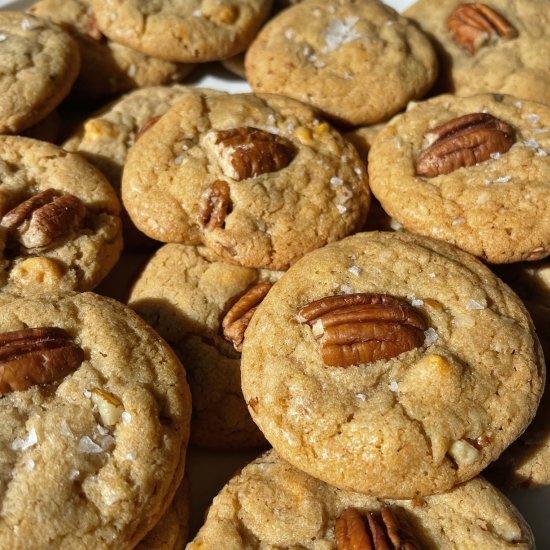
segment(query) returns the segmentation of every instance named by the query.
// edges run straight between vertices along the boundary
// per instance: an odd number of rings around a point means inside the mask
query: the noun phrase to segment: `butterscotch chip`
[[[336,487],[395,498],[410,498],[442,492],[475,476],[492,461],[524,430],[535,414],[544,383],[544,363],[532,322],[519,298],[475,258],[445,243],[409,234],[371,232],[358,234],[305,255],[283,275],[258,307],[247,328],[241,360],[242,389],[252,417],[277,452],[296,467]],[[341,356],[367,340],[370,350],[346,366],[327,363],[322,347],[335,339],[343,349]],[[402,346],[404,328],[415,333],[424,322],[420,340],[412,346]]]

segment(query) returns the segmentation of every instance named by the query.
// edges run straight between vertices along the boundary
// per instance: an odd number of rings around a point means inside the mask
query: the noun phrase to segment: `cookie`
[[[275,282],[280,273],[231,265],[210,257],[207,251],[201,248],[176,244],[168,244],[159,249],[147,265],[132,289],[129,305],[169,343],[187,368],[193,400],[191,443],[199,447],[220,450],[254,449],[266,445],[265,440],[249,415],[240,387],[240,352],[235,349],[232,340],[225,338],[222,324],[232,306],[259,283]]]
[[[258,307],[248,327],[241,360],[242,390],[253,418],[274,448],[294,466],[339,488],[387,498],[409,498],[443,492],[477,475],[521,434],[534,416],[544,385],[545,371],[542,353],[531,320],[519,298],[478,260],[445,243],[404,233],[360,233],[308,254],[285,273]]]
[[[437,87],[442,91],[452,92],[460,96],[466,96],[490,92],[510,94],[527,100],[550,104],[550,68],[547,61],[550,56],[550,44],[547,38],[547,30],[550,23],[550,8],[546,0],[491,0],[488,4],[460,2],[456,0],[420,0],[405,11],[405,15],[415,21],[432,39],[438,50],[440,60],[441,74]]]
[[[318,0],[310,0],[291,7],[281,13],[265,25],[247,51],[245,66],[247,79],[255,92],[279,93],[305,102],[322,110],[326,116],[340,123],[351,125],[370,125],[386,119],[403,109],[410,100],[420,98],[429,90],[437,75],[436,55],[427,36],[390,7],[373,0],[341,0],[329,3]]]
[[[190,397],[183,367],[163,340],[130,309],[113,300],[90,293],[48,294],[35,299],[0,296],[0,339],[3,349],[0,410],[0,493],[7,511],[0,522],[0,547],[5,548],[50,548],[54,540],[56,548],[133,548],[164,514],[183,476],[190,415]]]
[[[95,287],[116,263],[122,248],[120,205],[115,193],[102,174],[81,157],[48,143],[17,136],[0,136],[0,287],[2,291],[20,294],[73,290],[89,290]]]
[[[185,96],[136,142],[129,153],[122,180],[122,196],[125,207],[138,229],[156,240],[192,244],[204,244],[224,260],[246,266],[283,270],[308,251],[353,232],[362,226],[368,210],[369,194],[365,168],[354,148],[326,123],[321,121],[308,106],[282,96],[245,94],[215,95],[197,92]]]
[[[384,500],[349,491],[343,491],[321,482],[294,468],[279,457],[276,452],[270,451],[247,466],[226,485],[214,500],[204,524],[186,550],[214,550],[222,547],[227,550],[248,549],[282,550],[286,549],[329,550],[353,548],[434,548],[441,550],[462,549],[466,550],[531,549],[536,546],[530,528],[520,514],[502,494],[480,476],[444,494],[413,500]],[[371,527],[379,527],[378,539],[374,539]],[[373,539],[377,542],[366,546]],[[387,535],[392,535],[391,544]]]
[[[0,13],[0,56],[2,60],[2,73],[0,79],[2,91],[0,99],[0,133],[17,133],[37,123],[57,107],[69,92],[80,68],[80,58],[75,44],[71,37],[56,26],[43,19],[20,13],[4,11]]]
[[[92,0],[93,8],[97,18],[98,27],[112,40],[152,56],[176,62],[201,62],[225,59],[241,52],[247,48],[271,10],[271,0],[240,0],[208,1],[191,0],[183,3],[172,0],[160,3],[149,0]]]
[[[550,254],[550,134],[550,108],[541,104],[518,100],[510,96],[486,94],[467,98],[444,95],[411,106],[405,114],[395,117],[377,136],[369,153],[369,174],[373,192],[387,212],[410,231],[447,241],[491,263],[503,263],[540,259]]]
[[[168,84],[181,80],[191,72],[193,65],[189,64],[174,63],[154,58],[106,39],[99,30],[91,6],[91,0],[41,0],[30,8],[29,12],[41,17],[47,18],[67,30],[78,44],[82,62],[80,72],[71,95],[71,100],[76,103],[85,103],[96,102],[103,98],[142,87]]]

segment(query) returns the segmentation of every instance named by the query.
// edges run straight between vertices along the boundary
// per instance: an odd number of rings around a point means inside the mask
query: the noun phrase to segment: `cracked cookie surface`
[[[388,214],[410,231],[449,242],[491,263],[504,263],[544,258],[550,251],[550,108],[542,104],[519,100],[510,96],[486,94],[467,98],[444,95],[410,106],[407,112],[394,118],[378,135],[369,151],[369,173],[372,190]],[[462,166],[449,173],[431,177],[417,176],[415,163],[430,142],[430,131],[442,124],[471,113],[491,115],[511,126],[513,130],[513,145],[506,153],[493,152],[488,159],[471,166]],[[461,149],[458,139],[456,149]]]
[[[310,253],[287,271],[262,302],[248,327],[241,360],[242,390],[253,418],[275,449],[296,467],[338,487],[386,497],[405,498],[442,492],[478,474],[521,434],[535,414],[544,383],[545,373],[542,352],[530,318],[519,298],[476,259],[445,243],[404,233],[371,233],[358,234]],[[315,300],[333,295],[344,296],[357,293],[386,294],[405,301],[428,323],[422,345],[395,357],[346,367],[328,367],[322,359],[318,325],[308,326],[297,319],[299,309]],[[383,318],[374,328],[384,329]]]
[[[2,501],[0,520],[0,547],[13,549],[34,548],[133,548],[157,522],[167,508],[183,475],[190,416],[190,398],[183,367],[165,342],[131,310],[115,301],[90,293],[45,295],[35,299],[0,296],[0,332],[4,333],[29,327],[57,327],[63,329],[84,354],[82,363],[74,372],[55,382],[5,394],[0,401],[0,497]]]
[[[365,167],[354,148],[326,123],[319,120],[312,108],[288,98],[269,94],[214,95],[196,91],[185,96],[136,142],[130,151],[123,175],[122,188],[123,202],[135,225],[150,237],[163,241],[205,245],[226,261],[250,267],[284,269],[308,251],[356,231],[364,222],[369,206],[369,192]]]
[[[414,500],[384,500],[332,487],[296,469],[279,457],[275,451],[270,451],[247,466],[226,485],[214,500],[204,524],[186,550],[216,550],[222,541],[225,550],[238,550],[245,548],[252,550],[288,550],[298,548],[306,550],[336,550],[335,523],[346,509],[354,508],[362,512],[376,512],[386,505],[403,524],[408,523],[407,533],[421,544],[419,548],[446,550],[460,548],[466,550],[534,549],[533,536],[526,522],[505,497],[480,476],[447,493]]]

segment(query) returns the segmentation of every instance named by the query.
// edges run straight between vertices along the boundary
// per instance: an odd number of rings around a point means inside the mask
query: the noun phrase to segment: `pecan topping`
[[[61,328],[51,327],[29,328],[0,334],[0,394],[25,390],[36,384],[47,384],[60,379],[78,368],[84,359],[84,351],[74,343],[67,332]]]
[[[473,55],[483,46],[488,43],[497,39],[509,39],[518,35],[517,30],[502,16],[493,9],[485,4],[478,3],[459,4],[450,14],[447,21],[448,28],[457,44],[464,49],[465,49]]]
[[[238,351],[242,351],[242,345],[244,338],[245,331],[258,306],[266,296],[272,285],[270,281],[266,281],[255,285],[248,290],[231,308],[224,317],[222,324],[224,337],[233,344],[234,348]]]
[[[156,116],[147,120],[143,126],[141,127],[136,135],[135,141],[138,141],[143,134],[144,134],[160,120],[161,116]]]
[[[424,137],[430,141],[434,140],[430,146],[420,153],[416,163],[416,174],[425,177],[434,177],[438,175],[450,173],[459,168],[471,166],[489,159],[493,153],[506,153],[514,143],[514,129],[509,124],[486,113],[472,113],[451,120],[429,131]]]
[[[216,180],[212,185],[206,197],[206,202],[201,210],[200,216],[200,220],[202,224],[206,229],[211,230],[218,228],[223,227],[227,216],[231,210],[232,203],[230,197],[230,190],[227,182],[220,180]]]
[[[371,512],[366,512],[365,520],[356,508],[347,508],[337,520],[335,526],[335,534],[337,545],[337,550],[420,550],[420,545],[400,525],[389,507],[382,507],[379,518]]]
[[[66,235],[80,224],[86,213],[86,208],[80,199],[70,194],[64,194],[53,189],[49,189],[33,196],[5,214],[0,221],[0,226],[8,230],[12,238],[27,248],[40,248],[52,245],[57,240]]]
[[[422,345],[424,341],[424,331],[427,327],[419,313],[407,302],[388,295],[364,293],[332,296],[320,299],[304,306],[298,312],[298,320],[312,326],[314,336],[320,340],[322,357],[325,365],[344,367],[383,359],[387,360]]]
[[[280,170],[289,165],[296,153],[294,145],[287,139],[253,127],[241,127],[232,129],[210,132],[205,139],[205,143],[211,147],[225,176],[239,181],[266,173]]]

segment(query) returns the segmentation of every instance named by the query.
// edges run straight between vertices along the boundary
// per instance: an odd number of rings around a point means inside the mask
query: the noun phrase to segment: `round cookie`
[[[531,320],[519,298],[479,261],[445,243],[404,233],[361,233],[308,254],[284,275],[259,306],[247,330],[241,362],[242,389],[253,418],[275,449],[294,466],[337,487],[390,498],[408,498],[442,492],[477,475],[522,433],[534,415],[544,386],[545,371],[542,353]]]
[[[91,293],[48,294],[35,299],[0,296],[0,337],[3,353],[0,410],[0,492],[6,511],[0,519],[0,547],[5,548],[76,548],[133,548],[164,514],[183,476],[190,415],[190,397],[183,367],[163,340],[131,310],[117,302]]]
[[[265,446],[265,439],[250,417],[240,388],[240,354],[223,335],[222,322],[230,309],[249,289],[262,282],[276,280],[280,273],[231,265],[210,257],[205,249],[177,244],[168,244],[157,251],[135,283],[128,304],[167,341],[186,366],[193,400],[193,410],[191,430],[191,443],[199,447],[220,450],[244,450]]]
[[[485,4],[471,4],[466,9],[460,6],[467,3],[456,0],[419,0],[405,11],[405,15],[411,18],[432,38],[440,59],[441,73],[437,87],[442,91],[452,92],[460,96],[466,96],[490,92],[506,93],[528,100],[550,104],[550,68],[547,61],[550,57],[550,44],[547,33],[550,22],[550,7],[546,0],[492,0]],[[456,41],[446,22],[459,6],[459,11],[452,26],[457,37]],[[503,16],[505,23],[498,23]],[[502,32],[495,32],[498,27]],[[472,22],[477,19],[478,25]]]
[[[200,62],[220,60],[237,54],[246,49],[255,36],[260,26],[269,15],[272,4],[271,0],[207,0],[165,1],[160,4],[151,0],[91,0],[99,28],[112,40],[152,56],[172,61],[183,62]]]
[[[310,0],[291,7],[272,19],[261,31],[247,52],[245,62],[247,80],[255,92],[279,93],[305,102],[322,110],[325,115],[340,123],[352,125],[370,125],[386,119],[404,108],[410,100],[422,97],[430,88],[437,75],[436,55],[427,36],[390,7],[373,0],[341,0],[329,3],[319,0]]]
[[[80,66],[80,59],[76,45],[69,35],[56,26],[43,19],[16,12],[2,11],[0,15],[0,56],[2,60],[2,73],[0,79],[0,133],[17,133],[31,126],[41,120],[61,102],[69,92],[78,74]]]
[[[184,97],[135,143],[129,153],[122,180],[122,196],[125,207],[137,228],[157,241],[204,244],[224,260],[246,266],[283,270],[308,251],[356,231],[364,222],[369,203],[369,192],[365,168],[354,148],[326,123],[320,121],[308,106],[283,96],[246,94],[214,95],[198,91]]]
[[[491,263],[504,263],[543,258],[550,252],[550,108],[545,105],[518,100],[512,97],[488,94],[466,98],[444,95],[410,106],[407,112],[394,118],[377,136],[369,153],[369,173],[372,190],[387,212],[410,231],[447,241]]]
[[[84,103],[93,102],[106,97],[126,92],[135,88],[173,83],[185,77],[192,69],[194,65],[169,62],[147,56],[137,51],[105,39],[99,30],[92,9],[90,0],[41,0],[30,8],[29,12],[41,17],[44,17],[61,26],[71,34],[78,45],[82,62],[80,72],[71,95],[71,100],[76,103]]]
[[[117,261],[122,248],[120,205],[115,193],[102,174],[81,157],[48,143],[17,136],[0,136],[0,287],[2,291],[20,294],[73,290],[89,290],[95,287]]]
[[[204,524],[186,550],[217,550],[222,540],[225,550],[238,550],[245,548],[252,550],[287,550],[299,548],[306,550],[334,550],[342,548],[434,548],[441,550],[461,550],[534,549],[535,543],[530,528],[512,504],[497,490],[480,476],[444,494],[411,500],[384,500],[349,491],[343,491],[321,482],[294,468],[279,457],[275,451],[270,451],[247,466],[226,485],[214,500]],[[368,511],[382,529],[382,538],[386,527],[379,511],[390,511],[408,537],[401,537],[402,542],[409,541],[410,546],[393,545],[367,546],[365,542],[361,546],[360,532],[370,539],[366,516]],[[350,518],[350,510],[354,510],[363,521],[347,525],[355,545],[337,546],[338,533],[342,532],[341,518]]]

